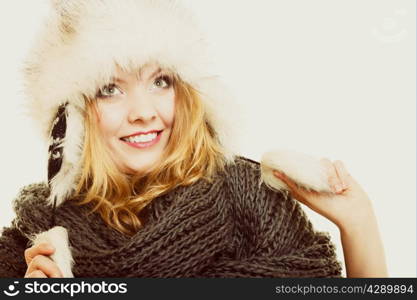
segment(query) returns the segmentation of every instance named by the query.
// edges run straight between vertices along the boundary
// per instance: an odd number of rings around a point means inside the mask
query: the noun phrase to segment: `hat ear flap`
[[[84,134],[84,122],[82,112],[69,103],[64,103],[58,107],[55,119],[52,123],[52,127],[50,133],[48,160],[48,182],[51,192],[49,198],[49,204],[58,206],[63,203],[66,199],[72,195],[76,187],[77,181],[81,172],[81,163]]]
[[[48,184],[51,185],[51,181],[57,174],[60,170],[62,165],[63,157],[63,142],[66,134],[67,124],[67,112],[66,108],[68,103],[66,103],[59,106],[55,119],[54,119],[51,131],[50,142],[48,150]]]

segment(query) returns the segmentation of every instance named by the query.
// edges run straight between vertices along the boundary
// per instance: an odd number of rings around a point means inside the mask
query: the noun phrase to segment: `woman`
[[[231,120],[236,105],[226,96],[226,91],[212,71],[204,40],[187,11],[172,1],[129,0],[55,1],[54,9],[28,60],[25,71],[26,89],[31,102],[32,114],[40,123],[49,142],[48,184],[34,184],[24,188],[14,203],[16,218],[11,226],[3,231],[0,241],[0,275],[11,277],[194,277],[340,277],[341,268],[328,235],[314,230],[296,199],[304,203],[336,224],[341,230],[348,277],[384,277],[386,273],[383,250],[371,204],[365,193],[348,173],[341,162],[320,161],[326,169],[326,179],[334,191],[312,191],[305,189],[285,172],[274,171],[275,178],[285,183],[290,192],[277,191],[259,182],[263,174],[259,163],[237,155],[233,145],[234,130],[239,124]],[[30,243],[56,225],[65,227],[64,240],[69,246],[51,250],[46,243]],[[53,256],[56,249],[60,256]]]

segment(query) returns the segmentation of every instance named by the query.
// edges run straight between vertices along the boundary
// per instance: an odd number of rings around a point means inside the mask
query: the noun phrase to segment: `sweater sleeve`
[[[335,255],[335,248],[331,241],[328,233],[315,231],[311,223],[298,202],[288,193],[275,191],[268,188],[264,183],[260,184],[260,164],[252,161],[241,161],[237,164],[236,173],[231,176],[231,193],[233,198],[231,211],[234,219],[235,226],[233,242],[234,254],[220,257],[214,265],[204,273],[203,277],[341,277],[341,266]]]
[[[4,227],[2,231],[0,231],[0,277],[4,277],[23,278],[27,268],[24,256],[24,252],[28,243],[28,239],[21,234],[19,230],[15,226],[15,222],[13,221],[11,227]]]

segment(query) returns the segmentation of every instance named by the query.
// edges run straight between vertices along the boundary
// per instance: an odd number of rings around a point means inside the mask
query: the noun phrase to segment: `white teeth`
[[[149,142],[153,140],[157,137],[157,133],[150,133],[152,134],[140,135],[135,136],[126,138],[123,139],[125,140],[132,143],[147,142]]]

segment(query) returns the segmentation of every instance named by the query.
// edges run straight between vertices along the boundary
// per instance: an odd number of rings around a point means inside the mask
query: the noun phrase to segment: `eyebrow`
[[[161,69],[159,66],[158,69],[153,72],[148,78],[149,80],[149,78],[153,78],[155,76],[159,73],[163,71]]]
[[[113,82],[120,83],[126,83],[126,81],[120,78],[116,77],[111,77],[111,79]],[[157,74],[162,72],[162,70],[160,67],[152,73],[148,78],[152,78],[157,75]],[[140,71],[136,74],[138,75],[137,78],[138,78],[142,77],[140,75],[141,72]]]
[[[117,77],[111,77],[111,81],[114,82],[121,83],[125,83],[127,82],[122,79]]]

